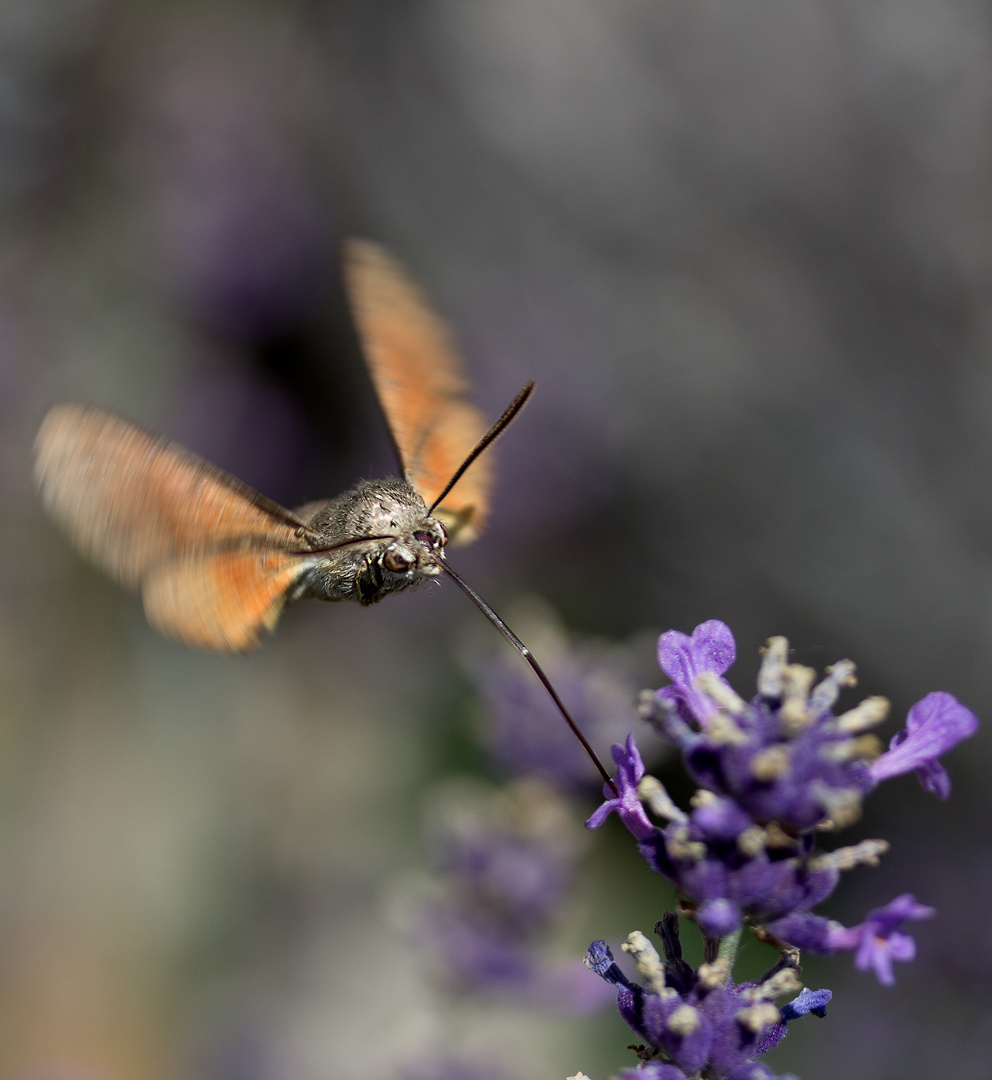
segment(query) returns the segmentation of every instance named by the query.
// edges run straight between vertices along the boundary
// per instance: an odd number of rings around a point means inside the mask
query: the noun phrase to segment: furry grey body
[[[425,501],[405,479],[362,481],[335,499],[306,504],[294,513],[309,526],[318,539],[307,539],[308,546],[321,558],[303,573],[286,599],[291,600],[307,597],[329,600],[353,599],[364,605],[374,604],[388,594],[409,588],[439,575],[447,534],[442,522],[429,515]]]

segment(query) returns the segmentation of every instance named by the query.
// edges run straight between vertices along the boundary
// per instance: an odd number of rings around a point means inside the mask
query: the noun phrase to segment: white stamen
[[[718,675],[710,671],[703,671],[695,678],[694,686],[710,697],[712,701],[732,715],[737,716],[744,714],[747,708],[747,703],[727,684]]]
[[[692,1034],[700,1027],[701,1021],[699,1013],[693,1006],[684,1003],[674,1010],[667,1019],[665,1027],[673,1034],[682,1037]]]
[[[749,736],[736,724],[730,715],[723,711],[715,713],[707,722],[705,732],[708,741],[714,744],[730,746],[746,744],[749,740]]]
[[[697,977],[700,985],[707,990],[712,990],[726,983],[730,975],[731,965],[729,959],[725,957],[720,957],[710,962],[701,964],[697,970]]]
[[[676,822],[685,823],[688,819],[686,814],[675,804],[662,784],[655,776],[645,775],[640,782],[637,790],[639,799],[646,804],[657,817]]]
[[[782,1022],[782,1015],[776,1007],[768,1002],[759,1002],[737,1012],[735,1018],[745,1029],[755,1034],[768,1027]]]
[[[869,839],[854,845],[843,847],[816,857],[810,860],[810,867],[814,870],[833,868],[839,871],[845,871],[860,865],[877,866],[881,857],[889,850],[890,844],[884,839]]]
[[[768,848],[779,850],[788,850],[797,847],[797,840],[788,834],[777,821],[772,820],[767,823],[764,829],[765,835],[765,843]]]
[[[861,817],[861,794],[854,789],[841,789],[831,788],[819,780],[813,780],[810,785],[811,794],[828,815],[828,819],[816,827],[820,830],[827,831],[845,828],[855,823]]]
[[[752,825],[745,829],[737,836],[736,843],[742,854],[749,858],[755,858],[766,847],[766,834],[764,829],[757,825]]]
[[[812,710],[818,714],[828,711],[835,704],[842,689],[857,686],[857,680],[855,675],[856,667],[851,660],[842,660],[826,669],[827,675],[813,690],[810,696],[810,703]]]
[[[809,696],[816,674],[814,669],[797,664],[787,665],[783,672],[783,703],[778,715],[785,733],[794,736],[808,728],[815,718],[810,711],[808,705]]]
[[[839,729],[848,734],[855,735],[871,729],[886,719],[890,710],[890,702],[882,696],[872,696],[865,699],[852,709],[836,718],[836,723]]]
[[[803,987],[796,971],[791,968],[782,968],[763,982],[756,986],[743,991],[741,995],[743,999],[757,1002],[773,1000],[788,993],[796,993]]]
[[[684,826],[679,826],[671,830],[670,834],[666,836],[665,843],[666,850],[671,858],[677,861],[698,862],[705,858],[706,852],[706,845],[702,842],[689,840],[689,829]]]
[[[626,941],[622,946],[623,951],[632,956],[647,988],[662,995],[667,989],[669,993],[675,992],[665,986],[664,966],[656,949],[641,931],[633,931],[628,936]]]
[[[789,644],[785,637],[778,636],[769,638],[764,649],[761,666],[758,673],[757,686],[759,695],[766,698],[776,699],[782,697],[782,684],[784,670],[788,660]]]
[[[824,744],[818,749],[818,755],[824,761],[829,763],[840,764],[856,759],[871,761],[875,760],[882,753],[882,743],[873,733],[857,737]]]
[[[755,779],[761,782],[769,782],[786,774],[791,766],[791,756],[788,746],[777,744],[765,748],[757,752],[750,760],[750,770]]]

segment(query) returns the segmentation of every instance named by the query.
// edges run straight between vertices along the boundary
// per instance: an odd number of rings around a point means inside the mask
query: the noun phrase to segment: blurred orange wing
[[[407,478],[430,506],[488,428],[481,411],[466,401],[467,382],[448,330],[403,268],[381,248],[365,240],[349,240],[344,247],[345,281],[368,367]],[[453,542],[466,543],[478,536],[488,514],[492,463],[490,452],[476,460],[435,512],[447,525]]]
[[[260,629],[274,630],[288,591],[303,569],[302,557],[287,552],[236,549],[209,553],[195,553],[157,566],[150,571],[142,583],[142,597],[148,621],[160,632],[189,646],[216,651],[240,651],[257,646]]]
[[[311,561],[297,552],[306,548],[306,526],[294,515],[226,473],[166,439],[158,438],[111,414],[86,406],[71,404],[52,407],[42,424],[35,442],[35,478],[46,509],[88,558],[130,588],[142,587],[150,621],[171,636],[205,648],[236,649],[254,643],[261,626],[274,625],[282,605],[282,594]],[[223,601],[219,591],[227,586],[237,591]]]

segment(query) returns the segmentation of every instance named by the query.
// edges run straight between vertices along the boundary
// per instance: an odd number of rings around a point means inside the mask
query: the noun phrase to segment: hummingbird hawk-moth
[[[445,559],[446,546],[473,541],[487,521],[492,473],[492,457],[483,453],[519,412],[535,387],[531,380],[488,431],[481,412],[466,399],[467,383],[447,328],[403,269],[382,247],[353,239],[344,248],[344,281],[368,368],[400,462],[402,478],[361,481],[340,496],[288,510],[193,453],[101,409],[79,404],[56,404],[45,417],[35,441],[35,477],[44,506],[85,556],[129,589],[140,591],[148,621],[163,634],[193,647],[230,653],[255,647],[262,630],[273,630],[285,605],[305,597],[372,604],[391,594],[446,574],[467,593],[535,671],[605,779],[609,779],[536,660],[496,613],[461,579]]]

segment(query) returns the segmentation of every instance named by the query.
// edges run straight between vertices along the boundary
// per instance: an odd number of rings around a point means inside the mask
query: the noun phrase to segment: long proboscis
[[[474,603],[530,666],[551,697],[562,716],[605,782],[610,787],[614,796],[618,796],[618,790],[615,783],[566,707],[552,683],[530,650],[486,601],[441,557],[437,561],[439,566]]]
[[[455,472],[442,491],[428,509],[428,514],[432,514],[436,507],[440,505],[474,461],[502,434],[527,402],[536,385],[536,379],[531,379],[519,392],[510,404],[475,446]]]
[[[619,795],[617,786],[565,705],[554,686],[530,650],[495,611],[447,562],[442,552],[435,562],[471,600],[529,665],[550,696],[568,726],[615,797]],[[428,509],[430,515],[440,505],[473,462],[502,434],[523,408],[536,386],[536,379],[531,379],[518,393],[509,405],[475,446]],[[392,538],[383,536],[348,540],[323,550],[333,550],[370,540]]]

